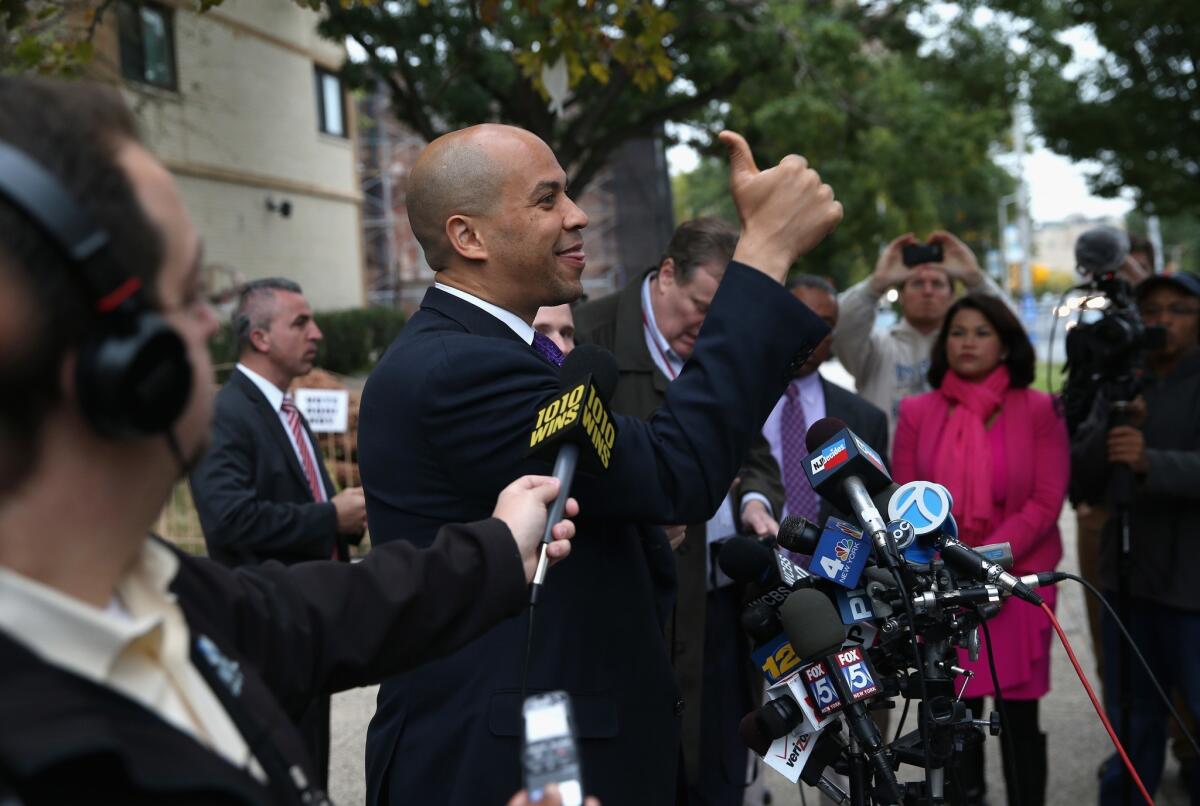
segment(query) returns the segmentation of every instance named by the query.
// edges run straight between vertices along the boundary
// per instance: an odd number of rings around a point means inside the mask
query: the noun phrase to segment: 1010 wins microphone
[[[617,430],[607,407],[618,380],[616,360],[611,353],[597,345],[580,345],[568,355],[560,369],[561,391],[539,409],[529,438],[528,455],[544,458],[555,457],[553,476],[560,480],[560,490],[551,507],[545,529],[541,554],[531,587],[531,604],[536,604],[548,565],[547,548],[552,540],[552,526],[561,520],[577,467],[586,472],[603,472],[610,465]]]
[[[813,424],[806,433],[806,446],[810,452],[803,462],[812,489],[842,511],[852,513],[872,540],[880,562],[892,568],[898,565],[887,538],[886,524],[871,496],[891,486],[891,477],[878,453],[850,430],[842,420],[827,416]]]

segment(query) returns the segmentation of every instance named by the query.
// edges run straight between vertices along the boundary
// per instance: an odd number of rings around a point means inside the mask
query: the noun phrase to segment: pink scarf
[[[987,421],[1001,406],[1009,386],[1009,374],[1006,366],[1002,364],[979,382],[966,381],[951,370],[947,372],[938,391],[953,408],[946,420],[944,429],[934,462],[933,476],[948,488],[954,498],[953,511],[963,541],[971,543],[988,528],[993,516],[992,459],[986,428]]]

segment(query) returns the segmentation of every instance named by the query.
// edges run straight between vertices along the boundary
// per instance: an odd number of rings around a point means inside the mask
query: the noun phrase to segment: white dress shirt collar
[[[645,325],[644,332],[648,350],[656,366],[669,379],[674,379],[681,372],[685,362],[672,348],[658,328],[654,314],[650,291],[652,279],[656,276],[656,272],[652,272],[644,280],[641,291],[641,302]]]
[[[434,287],[459,298],[475,306],[488,313],[506,325],[527,344],[532,344],[534,336],[534,330],[532,326],[511,312],[467,292],[435,281]]]
[[[239,362],[235,368],[240,371],[256,385],[266,398],[274,411],[280,411],[286,393],[264,377]]]
[[[120,654],[140,637],[161,640],[164,608],[174,606],[175,596],[167,589],[178,571],[179,559],[161,545],[147,538],[135,563],[118,583],[114,599],[106,609],[97,608],[58,590],[0,566],[0,629],[52,664],[102,684],[109,677]]]

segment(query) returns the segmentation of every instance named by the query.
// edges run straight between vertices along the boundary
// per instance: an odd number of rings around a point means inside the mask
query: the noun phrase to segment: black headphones
[[[108,253],[109,232],[97,226],[50,173],[21,151],[0,140],[0,194],[23,212],[60,250],[80,273],[98,320],[79,348],[75,377],[79,406],[95,431],[110,437],[150,436],[166,432],[184,410],[191,392],[192,372],[184,343],[177,331],[145,303],[141,279],[125,274]]]

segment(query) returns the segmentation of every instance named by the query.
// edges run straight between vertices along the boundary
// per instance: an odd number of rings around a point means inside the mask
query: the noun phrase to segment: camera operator
[[[1128,627],[1164,688],[1178,687],[1193,718],[1200,714],[1200,527],[1200,346],[1200,278],[1188,273],[1153,276],[1137,286],[1136,295],[1139,312],[1147,327],[1160,326],[1166,331],[1165,345],[1148,353],[1149,374],[1140,397],[1129,407],[1130,423],[1109,427],[1109,403],[1099,394],[1088,419],[1081,424],[1072,441],[1073,497],[1104,505],[1111,462],[1129,465],[1137,480],[1131,506],[1130,601]],[[1161,779],[1166,745],[1166,712],[1140,668],[1133,668],[1131,736],[1126,748],[1151,794]],[[1120,637],[1110,618],[1103,617],[1103,635],[1106,707],[1114,723],[1118,722]],[[1101,582],[1111,600],[1117,588],[1116,547],[1118,523],[1114,516],[1105,525],[1101,547]],[[1103,771],[1100,802],[1107,805],[1121,802],[1121,763],[1113,756]],[[1200,803],[1200,776],[1191,780],[1191,803]]]
[[[887,414],[890,434],[894,435],[900,401],[906,397],[931,390],[926,380],[932,347],[947,311],[956,296],[955,282],[961,283],[966,290],[1004,299],[1003,292],[981,269],[972,250],[950,232],[936,231],[929,236],[929,244],[942,247],[942,262],[907,266],[903,260],[903,248],[919,243],[911,232],[892,241],[882,252],[871,276],[843,292],[839,297],[840,319],[833,335],[834,354],[856,381],[858,394]],[[874,326],[880,297],[893,286],[899,290],[901,321],[887,332],[876,332]],[[888,445],[877,445],[877,449],[887,451]]]
[[[327,804],[293,719],[316,695],[365,685],[451,652],[522,609],[538,557],[548,504],[559,490],[556,480],[525,476],[501,491],[491,519],[443,527],[434,545],[421,551],[401,541],[375,548],[362,563],[308,562],[286,567],[274,561],[237,572],[186,554],[147,534],[176,484],[207,446],[213,411],[212,370],[207,344],[218,324],[201,291],[202,247],[168,171],[137,142],[133,118],[115,89],[7,76],[0,79],[0,390],[0,708],[0,803]],[[557,523],[551,556],[565,557],[573,525]]]

